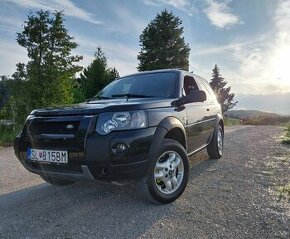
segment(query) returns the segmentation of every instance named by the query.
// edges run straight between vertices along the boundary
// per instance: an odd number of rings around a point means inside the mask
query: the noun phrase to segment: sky
[[[46,10],[63,10],[65,15],[65,25],[69,33],[80,46],[73,53],[83,55],[84,59],[81,63],[85,68],[92,60],[95,49],[100,46],[106,54],[109,66],[116,67],[122,76],[136,72],[138,63],[137,56],[140,50],[139,37],[145,27],[156,15],[164,9],[171,11],[182,20],[184,29],[184,39],[191,47],[190,60],[190,70],[208,80],[210,79],[214,65],[218,65],[224,78],[237,96],[250,95],[284,94],[290,91],[290,48],[290,0],[152,0],[88,0],[84,1],[76,0],[0,0],[0,75],[10,75],[14,73],[16,62],[24,62],[28,61],[26,50],[18,45],[16,41],[16,32],[21,32],[29,11]]]

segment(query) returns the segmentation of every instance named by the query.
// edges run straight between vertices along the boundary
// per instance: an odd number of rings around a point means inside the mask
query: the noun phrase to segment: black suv
[[[35,110],[28,116],[22,132],[16,137],[14,146],[16,155],[25,168],[31,172],[38,174],[48,183],[56,185],[66,185],[82,179],[89,179],[110,182],[119,182],[138,178],[143,190],[154,202],[165,203],[172,202],[182,194],[187,184],[189,175],[189,166],[188,157],[206,147],[210,158],[221,158],[223,150],[224,125],[220,106],[217,101],[214,93],[206,80],[196,75],[180,70],[159,70],[142,72],[117,79],[108,85],[93,98],[84,103],[68,107],[41,109]]]

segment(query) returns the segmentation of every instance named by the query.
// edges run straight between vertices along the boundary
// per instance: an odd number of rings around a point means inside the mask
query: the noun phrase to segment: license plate
[[[64,164],[68,163],[68,152],[66,151],[48,150],[37,149],[33,149],[29,148],[27,151],[27,154],[28,160],[43,162],[52,163],[60,163]]]

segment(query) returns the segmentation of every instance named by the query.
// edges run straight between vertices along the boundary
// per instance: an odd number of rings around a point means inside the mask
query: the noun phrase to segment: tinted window
[[[103,89],[99,94],[101,96],[111,97],[115,95],[127,94],[136,95],[140,95],[165,98],[172,98],[176,97],[176,93],[178,89],[178,81],[179,75],[175,72],[161,72],[159,73],[143,74],[130,76],[118,79],[113,82]]]
[[[189,91],[197,90],[198,88],[198,87],[193,77],[189,76],[185,76],[184,79],[184,87],[183,85],[184,94],[187,95],[191,92]]]

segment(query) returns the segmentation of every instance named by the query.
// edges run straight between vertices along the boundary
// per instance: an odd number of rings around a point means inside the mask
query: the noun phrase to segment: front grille
[[[67,122],[59,122],[39,121],[33,121],[30,126],[29,129],[32,135],[51,134],[58,134],[62,135],[67,134],[76,134],[76,133],[78,130],[80,122],[79,121]]]
[[[25,126],[25,132],[22,137],[22,142],[20,148],[21,152],[20,154],[22,159],[24,159],[28,167],[37,170],[50,172],[80,174],[82,173],[81,165],[85,165],[84,148],[84,143],[92,116],[61,116],[57,117],[36,117],[28,120]],[[50,150],[60,150],[68,152],[68,164],[58,164],[54,163],[48,164],[41,162],[27,160],[27,148]]]

